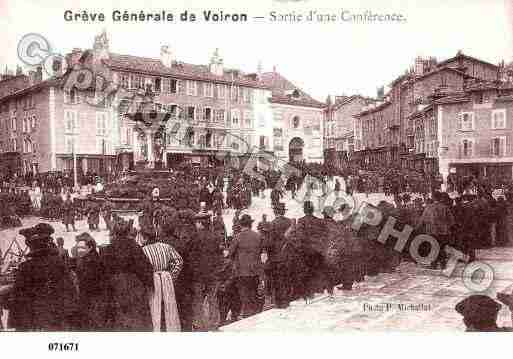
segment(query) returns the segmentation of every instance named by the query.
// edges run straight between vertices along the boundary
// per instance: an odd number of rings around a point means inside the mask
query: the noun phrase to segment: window
[[[189,81],[191,80],[187,81],[187,95],[192,96],[197,96],[197,83],[194,81]]]
[[[492,111],[491,120],[492,121],[491,126],[492,129],[502,129],[506,128],[506,110],[504,109],[497,109]]]
[[[218,84],[217,87],[217,97],[221,99],[225,98],[225,92],[226,86],[223,84]]]
[[[251,128],[252,126],[252,112],[250,111],[244,111],[244,124],[247,128]]]
[[[65,136],[65,153],[73,153],[75,145],[75,140],[74,136]]]
[[[122,126],[120,129],[120,141],[122,145],[130,145],[131,143],[132,134],[131,129],[130,127]]]
[[[178,84],[176,79],[172,79],[168,80],[170,81],[170,92],[173,93],[177,93],[178,89]]]
[[[244,88],[242,87],[238,87],[238,99],[241,103],[243,102],[244,94]]]
[[[244,91],[243,96],[244,94],[244,103],[251,103],[251,96],[252,90],[249,88],[245,88]]]
[[[231,89],[231,101],[236,102],[237,102],[238,98],[238,87],[236,86],[232,86]]]
[[[74,88],[69,89],[69,88],[64,90],[64,103],[69,104],[77,104],[80,102],[79,99],[79,95],[76,89]]]
[[[207,97],[213,97],[213,84],[211,83],[205,83],[204,86],[204,96]]]
[[[464,113],[461,113],[460,116],[459,126],[459,130],[464,131],[473,131],[474,129],[474,113],[468,112]]]
[[[266,136],[260,136],[259,139],[259,148],[263,150],[264,150],[268,149],[269,145],[269,138]]]
[[[96,152],[99,154],[106,154],[108,145],[106,139],[103,137],[96,137]]]
[[[480,92],[475,95],[475,103],[478,104],[483,104],[484,100],[483,94],[484,93]]]
[[[205,146],[208,148],[212,147],[213,139],[213,135],[211,131],[207,131],[205,135]]]
[[[473,140],[469,139],[463,139],[461,145],[461,155],[464,157],[472,157],[473,153]]]
[[[161,82],[162,84],[161,78],[155,78],[154,81],[154,91],[157,92],[161,92],[162,88],[161,90]]]
[[[217,110],[215,110],[215,121],[220,123],[224,123],[225,119],[225,111],[221,109]]]
[[[187,109],[187,119],[192,120],[194,120],[195,116],[195,107],[193,106],[188,106]]]
[[[128,89],[129,87],[129,76],[125,74],[121,74],[120,77],[120,86],[123,88]]]
[[[178,93],[180,94],[184,94],[186,93],[185,86],[185,81],[183,80],[176,80],[177,82]]]
[[[505,156],[506,152],[506,137],[502,136],[500,137],[492,138],[491,141],[491,150],[492,156]]]
[[[78,132],[79,125],[78,120],[78,112],[74,110],[65,110],[64,113],[65,129],[65,133],[71,134],[74,133]]]
[[[235,126],[239,126],[240,114],[238,110],[232,110],[231,113],[232,124]]]
[[[139,84],[139,76],[132,74],[130,75],[129,88],[132,89],[137,89]]]
[[[292,127],[295,129],[299,128],[300,123],[300,119],[299,116],[294,116],[292,120]]]
[[[102,112],[98,112],[100,113],[96,113],[96,135],[99,136],[106,136],[107,132],[107,115]]]
[[[258,126],[261,127],[265,127],[266,124],[265,117],[262,113],[259,113],[258,116]]]
[[[212,109],[207,107],[205,107],[204,110],[204,120],[207,121],[211,121],[212,119]]]

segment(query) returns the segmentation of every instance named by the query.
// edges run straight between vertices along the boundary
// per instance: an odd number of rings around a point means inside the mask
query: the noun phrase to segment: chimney
[[[160,55],[160,59],[162,64],[166,67],[171,68],[175,59],[174,59],[170,44],[169,46],[166,44],[161,46]]]
[[[41,82],[42,80],[43,75],[42,74],[42,66],[37,66],[36,70],[35,79],[35,83]]]
[[[422,57],[418,56],[415,60],[414,72],[416,76],[420,76],[424,74],[424,60]]]
[[[385,91],[384,86],[381,86],[377,88],[377,98],[380,102],[381,101],[384,99],[385,95]]]
[[[211,58],[210,63],[210,72],[218,76],[222,76],[224,72],[224,68],[223,63],[224,62],[219,53],[219,49],[217,48],[216,48]]]
[[[107,33],[105,28],[100,35],[95,36],[95,40],[93,46],[93,65],[99,65],[103,62],[101,61],[110,58],[109,49],[109,41]]]

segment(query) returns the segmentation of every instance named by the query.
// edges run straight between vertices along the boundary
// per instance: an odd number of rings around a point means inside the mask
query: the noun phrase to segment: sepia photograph
[[[20,333],[47,333],[36,337],[44,343],[35,353],[86,351],[85,333],[116,335],[121,345],[143,332],[173,332],[175,342],[195,332],[196,343],[237,334],[252,344],[276,333],[336,334],[349,345],[351,333],[363,334],[362,342],[384,333],[419,333],[512,332],[513,324],[513,0],[384,1],[357,0],[174,1],[0,0],[0,343],[0,354]]]

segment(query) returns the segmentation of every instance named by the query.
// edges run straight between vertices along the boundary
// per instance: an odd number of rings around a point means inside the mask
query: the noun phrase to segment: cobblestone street
[[[356,285],[354,290],[350,291],[337,290],[333,300],[324,295],[317,295],[311,304],[307,304],[302,300],[294,302],[286,309],[271,309],[257,315],[221,328],[224,331],[250,331],[331,330],[335,331],[349,330],[444,331],[465,329],[461,317],[453,308],[459,300],[472,293],[464,285],[462,279],[463,264],[459,265],[451,277],[446,277],[439,271],[422,268],[412,263],[403,262],[395,273],[387,274],[380,274]],[[495,270],[494,283],[487,294],[493,297],[499,292],[511,293],[513,289],[513,248],[495,248],[479,252],[478,259],[490,265]],[[274,218],[269,203],[269,191],[264,198],[253,198],[253,205],[246,212],[252,215],[255,220],[254,228],[265,212],[270,220]],[[88,230],[86,221],[79,221],[76,226],[78,232],[66,232],[62,222],[51,222],[56,231],[54,238],[61,236],[65,239],[65,248],[70,249],[74,244],[74,238],[77,234]],[[286,215],[292,218],[297,218],[303,215],[301,202],[293,201],[288,194],[285,200],[288,210]],[[3,252],[12,238],[17,235],[20,228],[1,231],[0,246]],[[101,231],[92,233],[98,244],[108,243],[108,233],[105,229],[105,224],[101,220],[100,225]],[[381,194],[371,194],[368,198],[363,194],[358,194],[355,199],[357,203],[365,200],[375,204],[386,197]],[[509,310],[503,309],[499,314],[499,325],[512,325]],[[228,232],[230,233],[234,210],[226,210],[224,216]],[[31,217],[23,220],[25,227],[41,222],[38,218]],[[390,310],[369,310],[369,308],[383,307],[388,303]],[[420,310],[409,310],[409,304],[420,306]],[[404,310],[399,309],[399,304],[403,305]]]
[[[449,278],[444,276],[438,271],[423,269],[411,263],[402,263],[395,273],[378,275],[372,278],[367,277],[365,281],[358,284],[353,291],[336,290],[334,300],[324,295],[318,295],[310,305],[301,300],[294,302],[286,309],[272,309],[222,328],[221,331],[277,331],[281,332],[300,331],[359,331],[444,331],[465,330],[461,317],[454,309],[455,304],[472,293],[464,286],[461,276],[462,266],[459,266],[453,276]],[[513,286],[513,249],[501,249],[482,251],[479,259],[491,265],[495,272],[494,282],[487,294],[494,298],[497,292],[511,293]],[[498,322],[500,326],[511,326],[510,310],[503,308],[499,314]],[[391,304],[390,310],[378,311],[370,311],[366,308],[382,305]],[[419,311],[407,310],[410,304],[423,306]],[[406,310],[401,310],[399,305],[403,305]]]

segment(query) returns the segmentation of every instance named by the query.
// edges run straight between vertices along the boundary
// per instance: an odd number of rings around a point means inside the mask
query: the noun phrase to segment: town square
[[[457,46],[452,41],[439,53],[415,40],[402,47],[395,31],[424,16],[422,10],[383,8],[293,9],[276,0],[271,11],[156,9],[57,9],[76,39],[61,37],[62,51],[43,32],[17,31],[15,45],[5,46],[17,55],[15,65],[7,55],[0,76],[0,332],[309,332],[395,331],[400,332],[510,332],[513,322],[513,50],[490,53],[494,41],[474,40],[482,46]],[[301,24],[309,18],[319,26],[397,26],[367,47],[368,58],[359,58],[350,52],[366,43],[349,36],[325,46],[310,39]],[[136,35],[126,29],[142,22],[160,23],[189,22],[195,13],[203,15],[202,30],[212,22],[222,26],[260,26],[260,38],[249,37],[242,27],[218,28],[189,36],[219,37],[220,47],[213,41],[174,45],[168,33],[150,26]],[[247,57],[258,46],[263,57],[273,57],[274,65]],[[513,8],[509,8],[501,19],[513,33]],[[96,25],[109,22],[107,14],[117,14],[116,25],[99,29]],[[505,10],[497,1],[494,8],[498,15]]]

